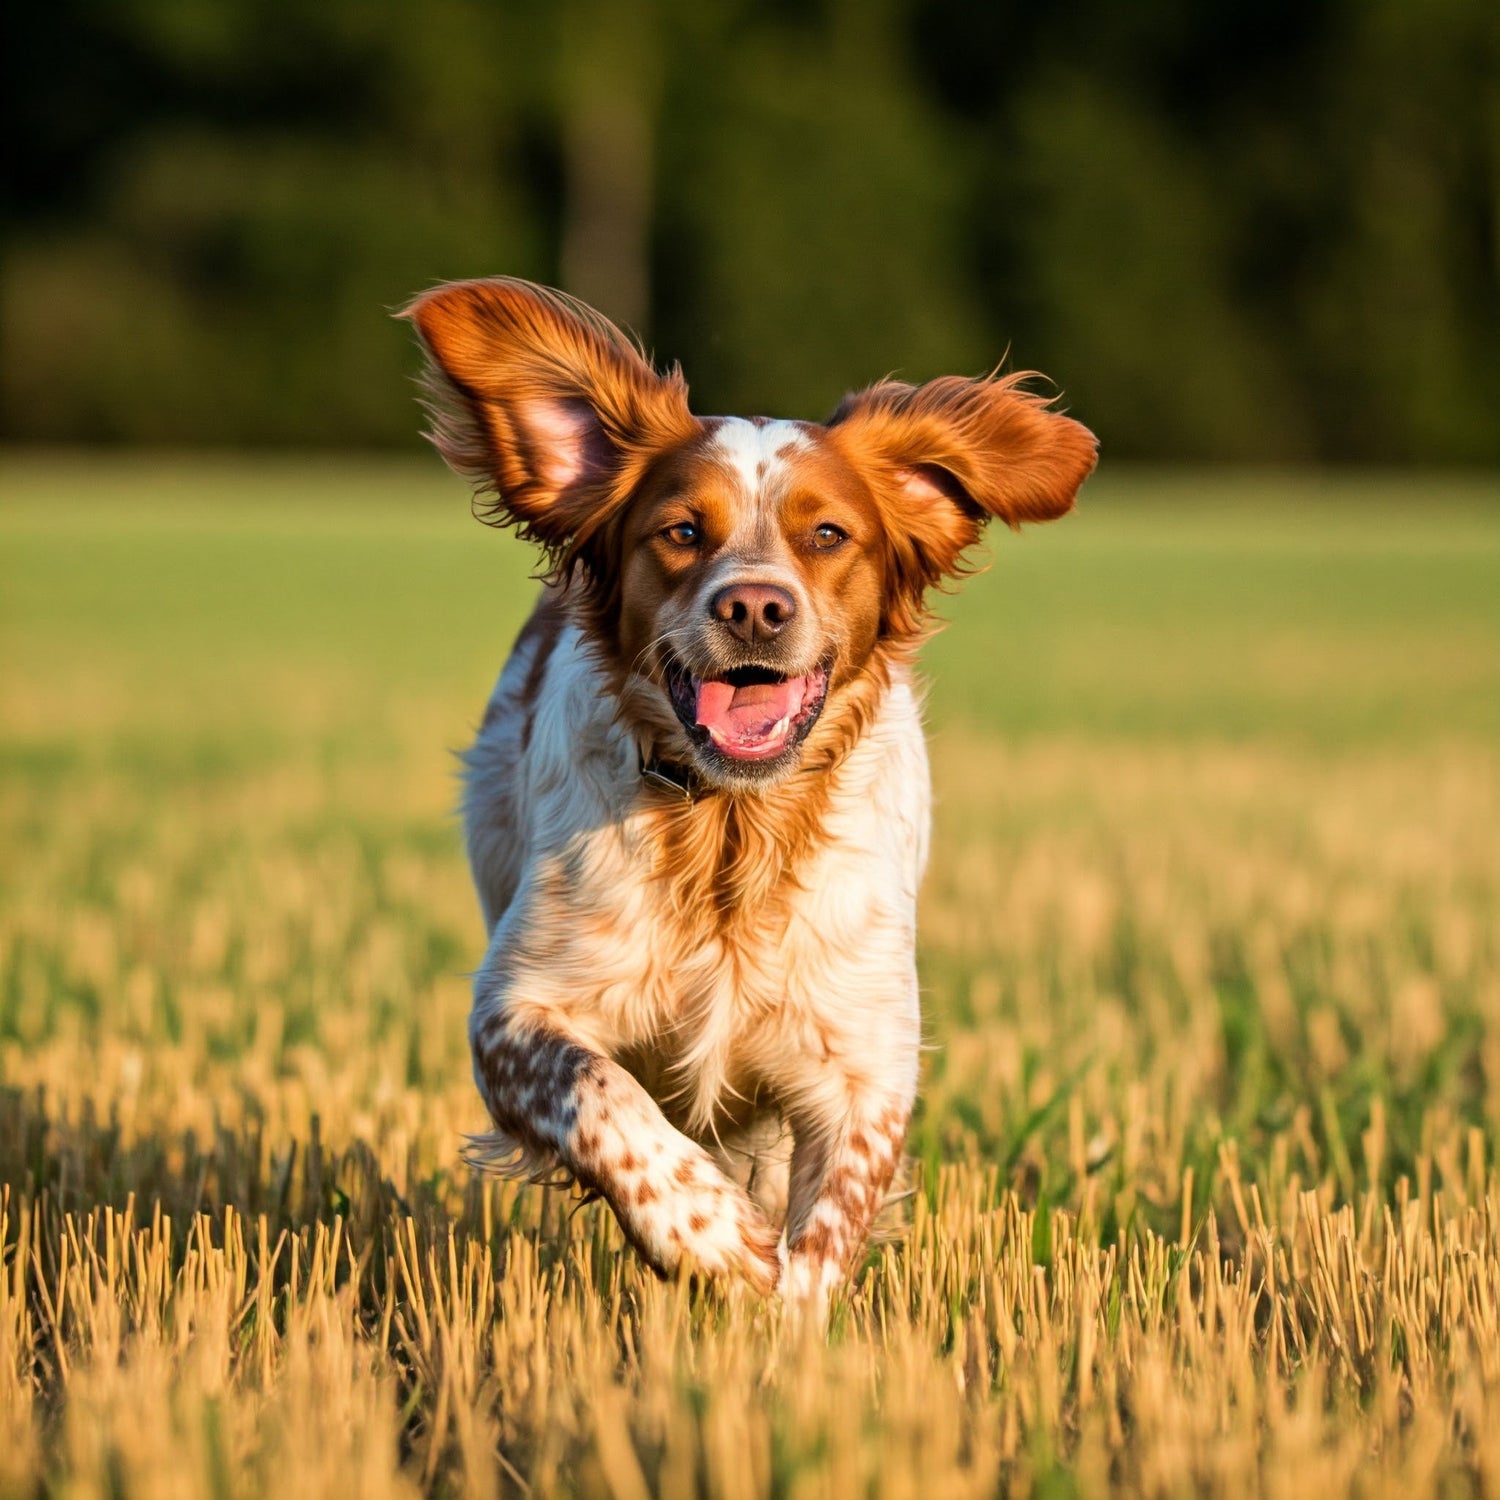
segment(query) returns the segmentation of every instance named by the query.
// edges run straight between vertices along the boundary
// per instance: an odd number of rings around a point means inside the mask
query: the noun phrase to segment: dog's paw
[[[622,1192],[621,1217],[644,1254],[657,1268],[670,1273],[686,1266],[715,1277],[740,1276],[762,1295],[774,1291],[780,1271],[776,1232],[741,1189],[728,1180],[705,1153],[683,1156],[672,1169],[642,1174]]]
[[[821,1324],[826,1321],[831,1298],[844,1279],[842,1268],[836,1258],[802,1251],[783,1251],[785,1261],[778,1287],[781,1302],[790,1316],[798,1323]]]

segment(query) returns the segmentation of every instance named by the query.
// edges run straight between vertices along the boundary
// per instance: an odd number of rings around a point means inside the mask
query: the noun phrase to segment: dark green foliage
[[[1011,363],[1046,370],[1114,456],[1493,461],[1500,453],[1500,171],[1495,132],[1500,45],[1489,0],[1233,5],[834,0],[813,7],[651,0],[512,1],[60,0],[16,12],[3,53],[12,142],[0,295],[0,436],[10,439],[329,444],[414,442],[409,335],[384,313],[433,280],[505,272],[568,285],[687,367],[699,407],[823,415],[845,389],[896,369],[913,378]]]

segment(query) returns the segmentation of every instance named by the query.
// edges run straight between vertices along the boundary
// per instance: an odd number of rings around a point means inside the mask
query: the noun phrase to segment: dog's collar
[[[702,779],[689,764],[663,759],[654,755],[648,758],[644,749],[638,746],[639,770],[642,780],[655,789],[670,793],[689,802],[694,801],[705,789]]]

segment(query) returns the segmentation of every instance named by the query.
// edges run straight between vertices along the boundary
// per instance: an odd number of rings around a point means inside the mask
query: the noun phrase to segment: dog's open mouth
[[[710,744],[725,756],[742,762],[771,760],[802,741],[821,711],[827,691],[828,671],[822,664],[803,676],[788,677],[767,668],[755,666],[738,667],[719,677],[701,678],[673,659],[666,664],[666,681],[674,710],[696,744]]]

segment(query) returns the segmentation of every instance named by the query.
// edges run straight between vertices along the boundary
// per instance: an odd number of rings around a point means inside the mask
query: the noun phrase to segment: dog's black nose
[[[710,608],[714,617],[725,625],[739,639],[747,644],[771,639],[780,633],[796,614],[796,604],[792,595],[786,590],[774,585],[757,583],[740,583],[728,586],[714,595]]]

